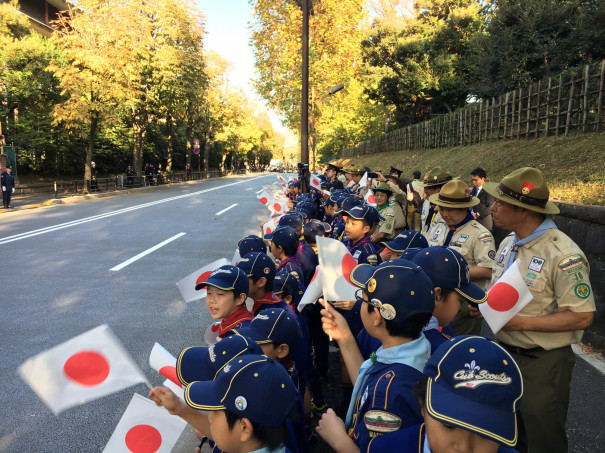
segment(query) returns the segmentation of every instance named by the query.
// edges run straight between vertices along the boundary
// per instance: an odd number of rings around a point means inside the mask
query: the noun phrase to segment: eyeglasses
[[[364,303],[367,303],[372,306],[376,308],[381,308],[383,304],[380,300],[376,299],[365,300],[363,296],[363,291],[362,289],[358,289],[357,291],[356,289],[355,295],[356,301],[360,301]]]

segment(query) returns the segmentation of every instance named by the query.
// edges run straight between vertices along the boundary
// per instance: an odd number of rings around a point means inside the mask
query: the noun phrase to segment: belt
[[[521,355],[530,353],[541,352],[547,352],[554,351],[571,347],[568,345],[548,350],[538,346],[531,348],[525,348],[509,345],[505,343],[499,342],[500,346],[512,353]]]

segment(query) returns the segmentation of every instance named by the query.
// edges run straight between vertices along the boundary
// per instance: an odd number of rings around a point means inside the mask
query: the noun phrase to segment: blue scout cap
[[[409,248],[424,248],[428,247],[428,242],[424,236],[418,231],[405,230],[396,237],[390,242],[381,242],[381,244],[390,250],[394,252],[401,253],[405,250]]]
[[[262,348],[254,341],[249,338],[237,334],[230,335],[214,344],[209,347],[190,347],[183,350],[178,357],[176,366],[177,376],[180,382],[184,385],[197,381],[206,381],[215,379],[217,375],[224,367],[228,363],[233,359],[242,355],[253,354],[263,354]]]
[[[339,198],[342,198],[342,195],[332,193],[330,196],[323,201],[322,206],[334,206]]]
[[[267,252],[267,248],[265,243],[261,237],[254,235],[249,235],[242,239],[238,243],[238,247],[240,256],[243,256],[253,251],[265,253]]]
[[[371,206],[365,205],[363,206],[356,206],[346,211],[342,212],[343,217],[346,216],[350,217],[356,220],[365,220],[371,228],[373,226],[383,219],[375,208]]]
[[[300,289],[299,280],[293,275],[282,269],[276,275],[274,282],[274,294],[280,294],[285,293],[294,297],[296,299],[304,293]]]
[[[449,288],[453,289],[471,302],[476,303],[481,303],[487,300],[487,293],[472,282],[471,283],[468,263],[462,255],[453,249],[440,246],[435,246],[424,249],[421,253],[417,253],[411,261],[422,267],[431,279],[435,287]]]
[[[449,425],[455,425],[501,444],[513,447],[516,443],[518,434],[516,415],[523,392],[522,376],[518,365],[508,352],[495,342],[483,337],[475,336],[454,337],[440,345],[425,365],[424,373],[428,378],[425,403],[427,411],[433,418]]]
[[[299,236],[294,228],[287,226],[282,226],[281,221],[280,222],[280,226],[271,234],[265,235],[265,238],[271,240],[276,246],[280,246],[286,249],[297,249],[299,245]]]
[[[314,219],[305,224],[303,232],[304,236],[307,237],[309,236],[315,238],[313,237],[317,236],[323,237],[326,232],[331,231],[331,227],[327,224],[316,219]]]
[[[265,277],[271,281],[274,279],[276,272],[276,266],[269,256],[261,252],[250,252],[240,259],[237,265],[237,267],[243,271],[247,277]]]
[[[296,181],[289,181],[288,183],[288,187],[297,188],[301,187],[300,186],[300,182]]]
[[[383,318],[387,320],[393,320],[401,326],[407,318],[418,313],[432,313],[434,309],[434,287],[433,283],[420,266],[405,260],[398,259],[393,261],[385,262],[377,266],[366,264],[361,264],[354,267],[350,274],[350,280],[354,285],[364,289],[368,294],[371,304],[379,309]]]
[[[360,206],[361,204],[362,203],[358,200],[354,198],[350,197],[343,197],[339,199],[338,198],[336,206],[337,204],[336,214],[340,215],[344,212],[349,210],[356,206]]]
[[[274,343],[281,344],[287,344],[291,350],[296,346],[302,337],[301,329],[295,314],[280,308],[267,308],[259,312],[250,323],[248,326],[237,330],[239,334],[250,338],[260,344]]]
[[[248,295],[249,287],[248,279],[246,275],[240,268],[230,265],[224,265],[213,271],[208,279],[196,285],[194,289],[199,290],[207,286],[212,286],[227,291],[234,291]]]
[[[409,248],[405,250],[404,250],[401,255],[399,259],[403,259],[408,261],[412,261],[412,259],[416,254],[422,250],[424,250],[421,248]]]
[[[279,219],[279,226],[282,227],[288,226],[294,228],[298,232],[302,231],[304,221],[302,217],[299,213],[289,212],[291,213],[286,214]]]
[[[227,410],[262,426],[274,427],[283,426],[297,399],[297,392],[287,371],[281,364],[266,356],[249,354],[238,358],[228,363],[213,381],[195,382],[187,386],[185,390],[185,400],[192,408],[206,411]]]

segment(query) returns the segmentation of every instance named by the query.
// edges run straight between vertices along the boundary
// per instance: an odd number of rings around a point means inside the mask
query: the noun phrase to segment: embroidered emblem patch
[[[365,390],[361,398],[359,405],[360,409],[363,406],[367,399],[369,391],[369,386],[366,386]]]
[[[368,282],[368,292],[371,293],[375,291],[377,284],[376,280],[373,278],[371,278]]]
[[[374,266],[378,264],[378,258],[376,254],[372,254],[367,257],[367,263]]]
[[[504,266],[504,260],[508,252],[508,248],[506,246],[502,251],[500,255],[499,259],[497,263],[500,266]]]
[[[588,284],[584,283],[580,283],[575,286],[574,291],[576,295],[577,296],[582,299],[586,299],[590,296],[591,292],[590,286]]]
[[[577,255],[579,256],[575,256],[562,260],[558,265],[560,270],[564,271],[568,271],[577,267],[580,267],[582,264],[582,260],[581,256]]]
[[[488,253],[489,258],[493,260],[495,259],[495,252],[494,250],[490,250]]]
[[[460,236],[457,240],[458,243],[466,243],[469,238],[469,236],[467,235],[460,235]]]
[[[243,411],[247,408],[247,400],[242,396],[238,396],[235,400],[235,405],[238,410]]]
[[[432,239],[434,241],[436,240],[441,232],[441,228],[438,228],[435,233]]]
[[[454,388],[458,388],[462,387],[467,388],[475,388],[485,384],[489,384],[508,385],[513,381],[506,373],[496,374],[491,373],[487,370],[482,370],[474,360],[469,363],[465,363],[465,370],[459,370],[453,374],[453,378],[456,380],[463,381],[454,385]]]
[[[270,269],[267,267],[266,266],[263,270],[264,274],[268,274],[270,273]]]
[[[216,355],[214,351],[214,345],[211,345],[208,349],[209,357],[212,363],[214,363],[216,359]]]
[[[534,256],[531,261],[528,267],[529,269],[540,273],[542,268],[545,263],[545,259]]]
[[[527,273],[527,277],[530,278],[535,279],[536,277],[536,275],[532,273]]]
[[[230,366],[228,363],[223,369],[224,372],[227,373],[230,371]]]
[[[388,304],[383,304],[379,309],[381,314],[384,319],[388,320],[392,320],[394,319],[396,315],[396,311],[394,307],[392,305]]]
[[[364,413],[364,422],[367,429],[369,431],[384,433],[394,432],[400,429],[403,421],[395,415],[385,411],[372,410]]]
[[[357,260],[361,254],[361,250],[358,250],[354,253],[353,258]]]

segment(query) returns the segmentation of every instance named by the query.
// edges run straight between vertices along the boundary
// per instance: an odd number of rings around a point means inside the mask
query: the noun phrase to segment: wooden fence
[[[566,71],[556,77],[533,83],[498,97],[471,104],[460,110],[400,129],[394,130],[383,135],[342,151],[342,157],[353,157],[382,152],[409,149],[422,149],[471,145],[492,140],[532,138],[565,135],[576,133],[598,132],[603,129],[604,121],[602,109],[605,69],[605,59],[602,62]]]

